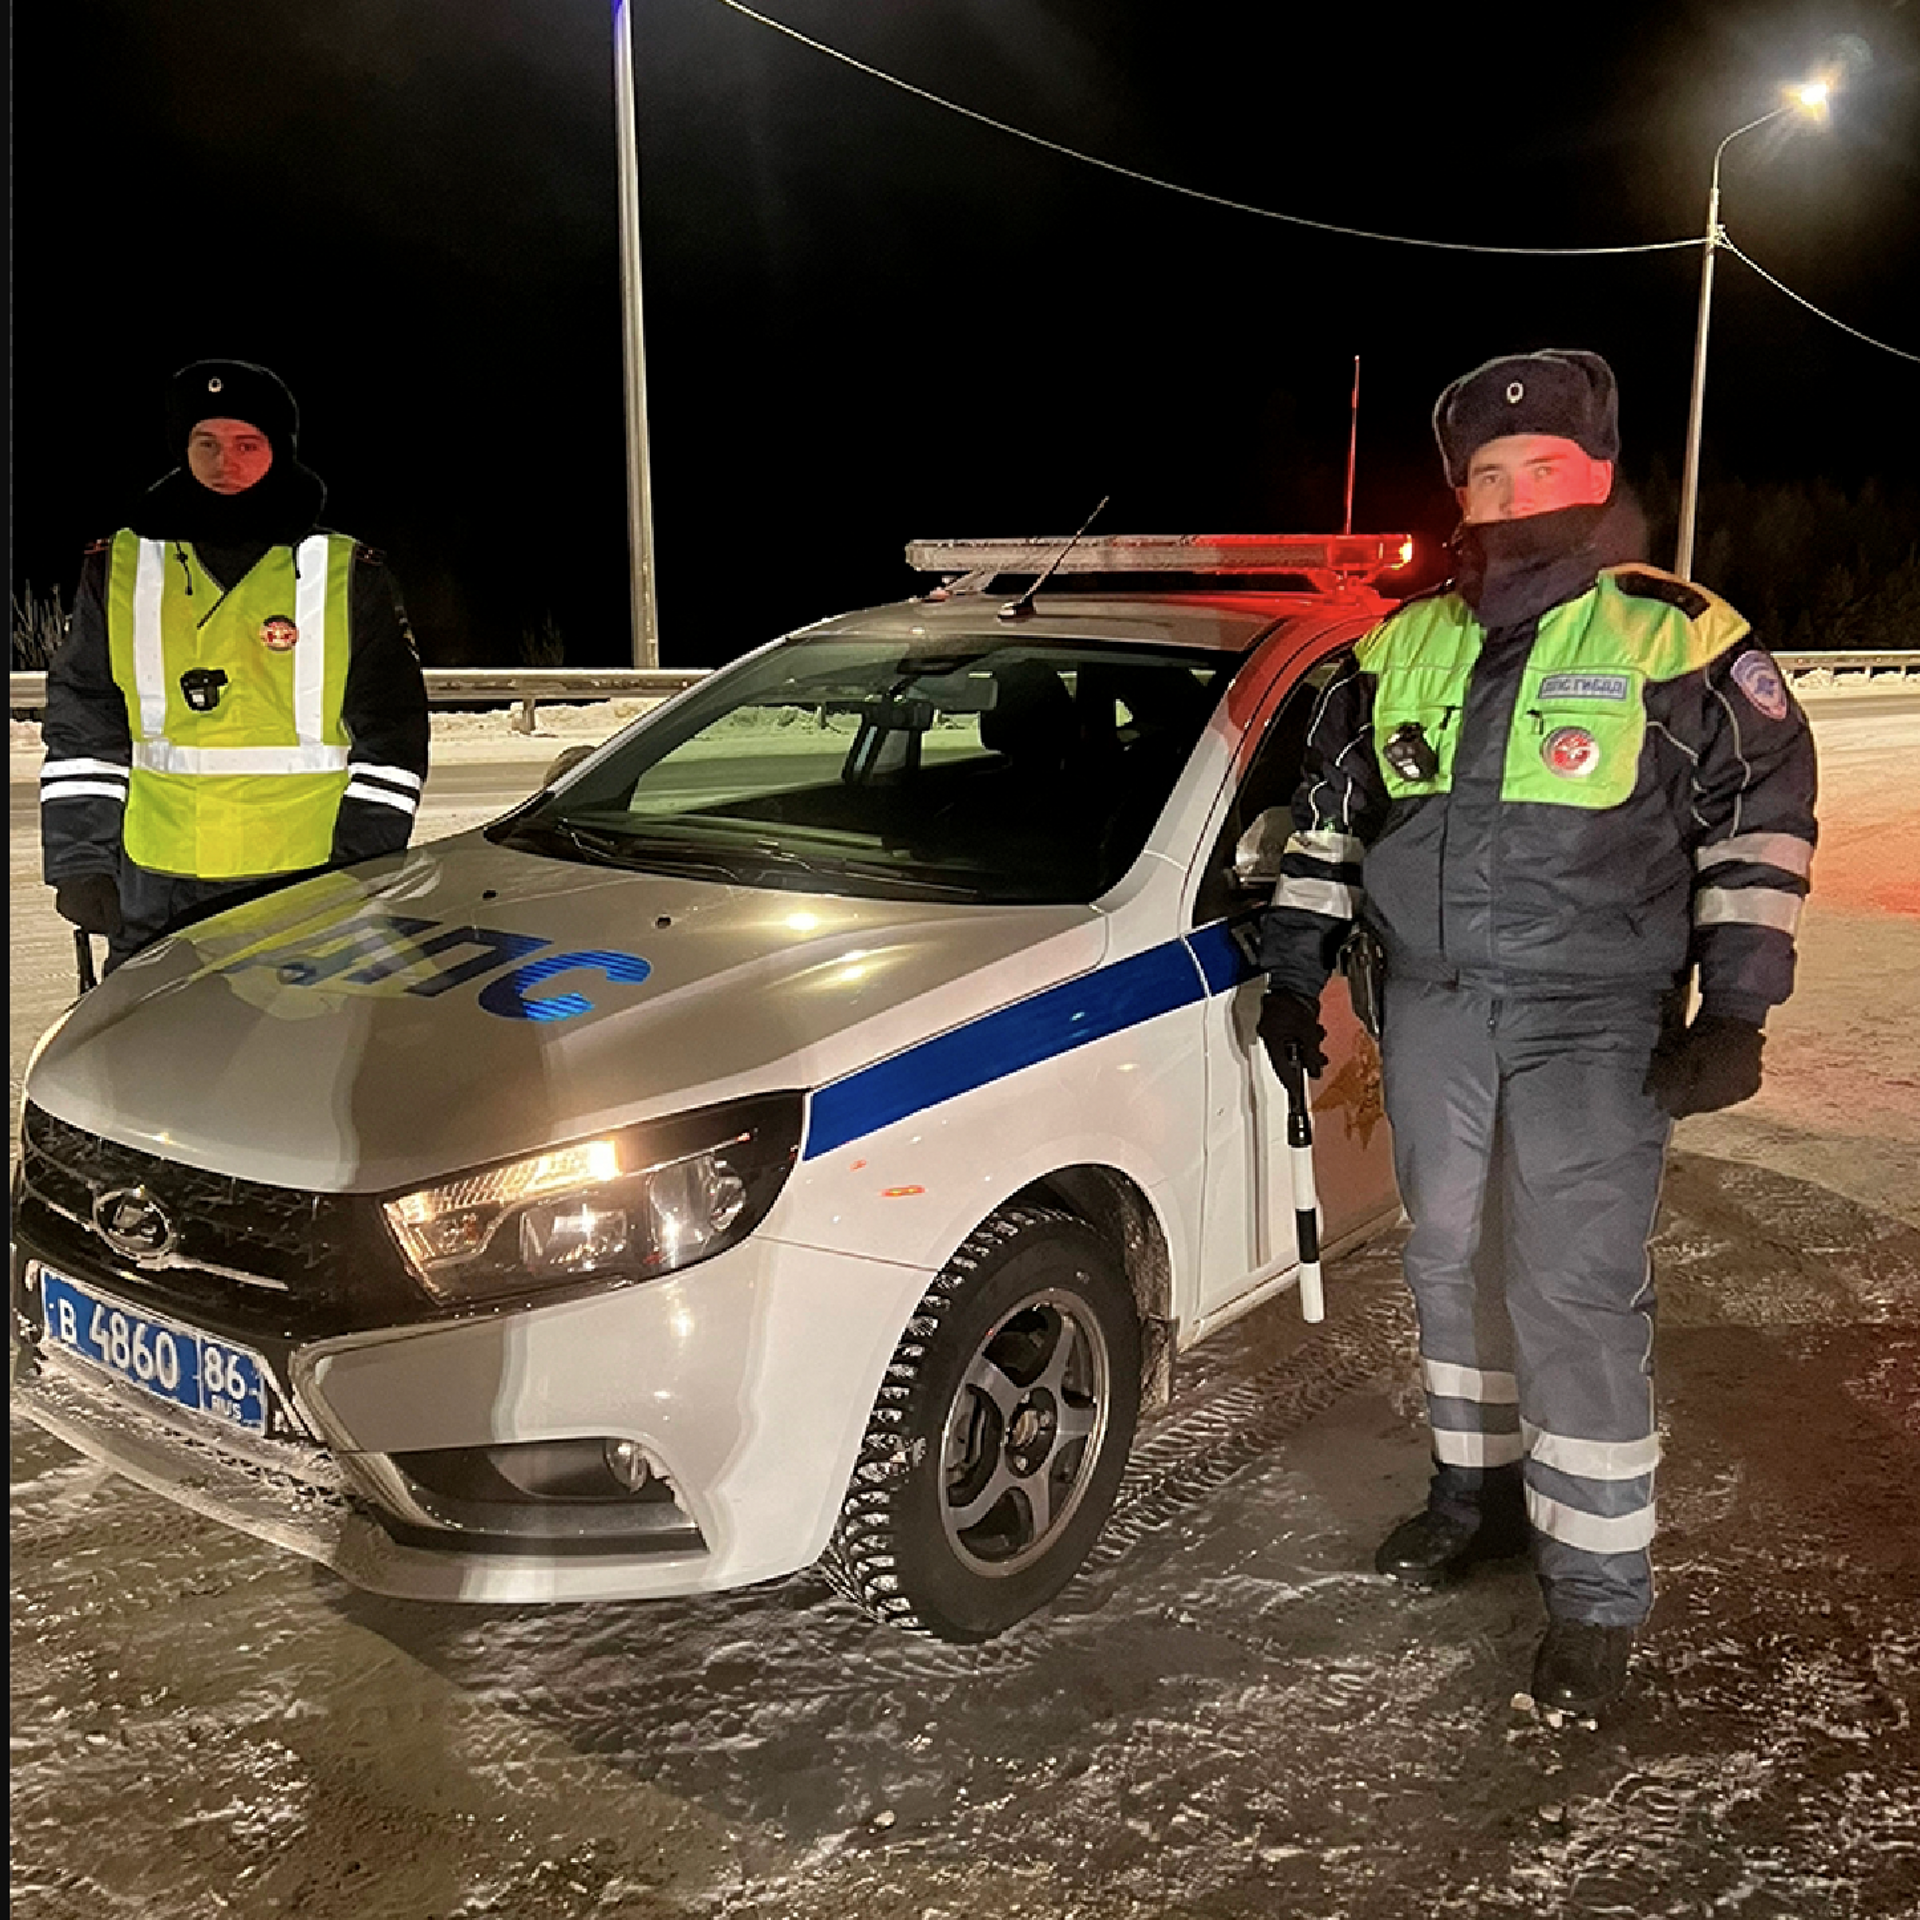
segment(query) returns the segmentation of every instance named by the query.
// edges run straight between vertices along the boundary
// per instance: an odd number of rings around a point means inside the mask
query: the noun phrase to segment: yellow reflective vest
[[[111,544],[107,589],[108,642],[113,676],[125,699],[132,739],[131,772],[123,832],[127,857],[151,871],[208,879],[235,878],[317,868],[330,858],[336,816],[348,779],[348,736],[341,717],[350,648],[349,585],[355,543],[347,536],[317,532],[294,546],[273,546],[237,585],[224,590],[187,543],[145,539],[123,529]]]

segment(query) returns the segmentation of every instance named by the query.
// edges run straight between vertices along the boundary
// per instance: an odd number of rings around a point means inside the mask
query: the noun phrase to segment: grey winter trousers
[[[1652,1230],[1671,1121],[1642,1087],[1666,998],[1653,992],[1518,997],[1394,976],[1385,990],[1384,1087],[1401,1194],[1412,1223],[1403,1265],[1415,1302],[1436,1469],[1430,1503],[1467,1519],[1523,1490],[1536,1568],[1550,1615],[1608,1625],[1635,1625],[1652,1606],[1649,1546],[1654,1530],[1653,1288],[1647,1241]]]

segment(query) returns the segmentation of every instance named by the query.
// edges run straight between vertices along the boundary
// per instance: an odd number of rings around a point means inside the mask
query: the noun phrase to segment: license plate
[[[228,1341],[140,1311],[41,1267],[39,1276],[47,1339],[55,1345],[167,1402],[258,1434],[267,1432],[267,1372],[261,1357]]]

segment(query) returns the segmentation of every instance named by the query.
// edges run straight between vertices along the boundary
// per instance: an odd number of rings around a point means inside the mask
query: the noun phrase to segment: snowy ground
[[[316,1920],[816,1920],[1487,1919],[1916,1920],[1920,1907],[1920,1135],[1920,808],[1907,781],[1914,701],[1819,702],[1826,818],[1797,998],[1775,1019],[1760,1099],[1680,1128],[1660,1226],[1662,1467],[1659,1599],[1622,1717],[1595,1735],[1549,1730],[1511,1707],[1540,1625],[1531,1578],[1509,1566],[1423,1597],[1364,1572],[1374,1541],[1419,1498],[1425,1468],[1408,1319],[1389,1244],[1332,1269],[1327,1323],[1309,1330],[1282,1300],[1194,1355],[1173,1408],[1144,1430],[1118,1511],[1087,1569],[1052,1610],[982,1650],[942,1649],[869,1624],[810,1573],[737,1595],[646,1606],[461,1610],[389,1604],[112,1481],[30,1428],[13,1429],[12,1897],[27,1920],[301,1913]],[[543,738],[508,737],[502,717],[439,722],[426,835],[499,810],[468,761],[507,762],[506,789],[608,719],[602,707],[581,727],[542,709]],[[69,962],[16,809],[13,843],[14,1071]]]
[[[1690,1119],[1676,1129],[1676,1144],[1685,1149],[1763,1165],[1808,1178],[1920,1226],[1920,792],[1911,775],[1911,745],[1920,720],[1920,695],[1893,693],[1808,698],[1820,751],[1820,840],[1800,940],[1800,978],[1795,996],[1769,1020],[1763,1089],[1753,1101],[1728,1113]]]

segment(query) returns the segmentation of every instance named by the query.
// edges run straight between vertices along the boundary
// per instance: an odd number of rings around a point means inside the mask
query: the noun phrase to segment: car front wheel
[[[1056,1595],[1084,1559],[1112,1506],[1134,1432],[1140,1395],[1141,1339],[1132,1293],[1112,1249],[1083,1222],[1043,1206],[1011,1206],[997,1212],[973,1232],[931,1285],[895,1348],[827,1560],[838,1584],[879,1618],[950,1641],[980,1641],[1002,1631]]]

